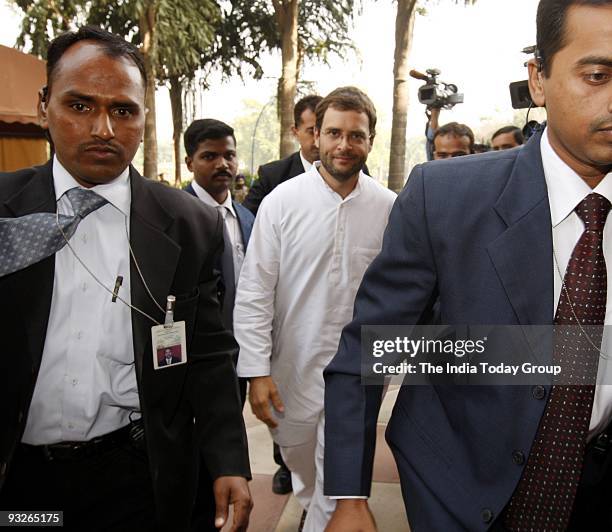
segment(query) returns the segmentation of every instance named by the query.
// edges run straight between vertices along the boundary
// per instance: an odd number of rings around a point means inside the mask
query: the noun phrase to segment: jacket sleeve
[[[325,495],[334,497],[369,496],[376,439],[376,424],[382,396],[382,386],[363,385],[361,381],[361,325],[378,325],[417,324],[428,314],[435,300],[437,279],[428,234],[424,203],[424,189],[421,167],[415,167],[407,184],[392,208],[381,251],[367,270],[356,296],[353,321],[344,328],[337,353],[324,372],[325,384]]]
[[[259,207],[264,198],[272,189],[270,185],[270,177],[266,171],[265,166],[259,166],[258,173],[259,178],[253,183],[247,195],[242,203],[242,205],[251,211],[253,215],[257,215]]]
[[[190,354],[191,366],[188,375],[187,387],[195,418],[195,431],[197,442],[207,469],[213,480],[220,476],[232,475],[250,478],[250,472],[246,432],[242,415],[242,405],[232,356],[237,351],[237,345],[231,334],[223,328],[217,295],[218,287],[218,277],[214,271],[214,267],[223,248],[223,222],[219,215],[209,255],[202,268],[200,276],[198,309]]]

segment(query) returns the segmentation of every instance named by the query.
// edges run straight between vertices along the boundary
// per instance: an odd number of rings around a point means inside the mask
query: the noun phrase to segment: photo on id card
[[[156,370],[162,369],[186,363],[187,361],[185,321],[176,322],[170,327],[164,327],[164,325],[159,325],[152,328],[153,364]]]

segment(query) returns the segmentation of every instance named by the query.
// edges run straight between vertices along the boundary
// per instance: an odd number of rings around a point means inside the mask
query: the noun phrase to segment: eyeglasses
[[[363,132],[355,131],[345,134],[340,129],[327,129],[322,132],[322,135],[332,142],[337,143],[341,142],[345,137],[347,143],[352,146],[363,146],[372,138],[371,134],[370,136],[365,135]]]

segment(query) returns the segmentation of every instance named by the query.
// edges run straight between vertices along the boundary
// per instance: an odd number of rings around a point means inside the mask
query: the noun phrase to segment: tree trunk
[[[175,173],[174,180],[176,188],[181,186],[181,153],[180,149],[183,130],[183,118],[182,95],[182,85],[178,76],[172,76],[169,78],[170,84],[169,92],[171,105],[173,124],[173,137],[174,151]]]
[[[411,46],[414,23],[416,0],[398,0],[397,7],[395,39],[393,105],[388,187],[399,194],[404,184],[405,174],[406,134],[408,104],[409,100],[408,89],[408,58]]]
[[[148,178],[157,178],[158,173],[157,162],[157,147],[156,124],[155,97],[155,67],[154,63],[155,51],[155,27],[156,11],[154,2],[148,1],[140,18],[140,30],[143,37],[142,53],[143,53],[148,81],[147,82],[145,105],[147,111],[145,117],[144,144],[144,154],[143,175]]]
[[[279,85],[280,133],[280,157],[283,158],[291,154],[295,148],[294,140],[291,131],[293,123],[293,110],[296,93],[296,86],[298,59],[298,14],[299,0],[273,0],[277,24],[281,38],[282,74]]]

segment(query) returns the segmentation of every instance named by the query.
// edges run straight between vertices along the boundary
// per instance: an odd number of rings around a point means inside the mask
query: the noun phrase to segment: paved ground
[[[271,490],[272,477],[277,467],[272,458],[272,442],[267,428],[252,415],[248,403],[245,409],[245,420],[248,434],[253,481],[249,484],[255,505],[251,518],[249,532],[296,532],[298,527],[302,510],[295,498],[289,495],[285,496],[274,495]],[[397,471],[390,451],[384,439],[384,432],[398,389],[389,390],[385,398],[379,419],[377,449],[374,470],[374,481],[370,503],[380,532],[409,532],[398,480]]]

